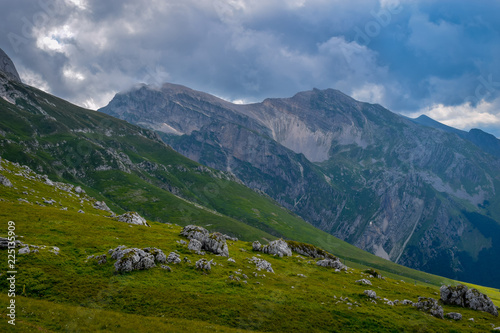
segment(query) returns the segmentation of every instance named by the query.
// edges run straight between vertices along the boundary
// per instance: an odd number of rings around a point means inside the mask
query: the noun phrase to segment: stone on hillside
[[[2,175],[0,175],[0,184],[2,184],[4,186],[9,187],[13,187],[13,185],[10,180],[6,177]]]
[[[171,252],[168,256],[166,260],[167,264],[168,263],[178,264],[181,263],[180,255],[175,252]]]
[[[365,285],[372,285],[371,281],[366,279],[360,279],[362,280],[358,280],[354,282],[359,283]]]
[[[479,292],[477,289],[470,289],[466,286],[462,285],[455,286],[449,286],[443,285],[440,289],[441,299],[444,304],[451,305],[457,305],[462,307],[469,308],[474,310],[487,312],[495,316],[498,316],[498,311],[496,307],[488,296]]]
[[[495,331],[500,331],[500,327],[496,327],[492,329]]]
[[[406,299],[402,301],[401,304],[404,305],[412,305],[414,304],[413,301],[407,300]]]
[[[204,258],[197,260],[196,264],[195,264],[197,269],[206,270],[211,270],[211,265],[213,260],[208,261]]]
[[[288,245],[284,240],[280,239],[272,241],[267,245],[266,245],[261,248],[261,252],[273,255],[278,255],[279,257],[283,257],[284,255],[288,256],[292,256],[292,252]]]
[[[178,244],[185,245],[188,243],[186,241],[182,240],[178,240],[176,241]]]
[[[104,201],[97,201],[93,203],[93,207],[96,209],[102,210],[104,211],[111,212],[110,208],[107,205]]]
[[[9,240],[8,238],[4,238],[0,237],[0,249],[5,249],[9,247]],[[22,242],[18,240],[16,240],[13,245],[11,242],[11,246],[18,247],[20,247],[22,244]]]
[[[75,192],[79,194],[84,193],[86,192],[79,186],[76,186],[74,189]]]
[[[227,261],[234,263],[236,263],[236,262],[233,258],[229,258]]]
[[[252,243],[252,247],[253,251],[260,251],[262,246],[260,242],[259,241],[255,241]]]
[[[206,238],[209,234],[208,230],[202,227],[197,226],[193,225],[189,225],[185,226],[180,234],[183,236],[187,237],[189,239],[196,239],[201,242]]]
[[[462,320],[462,315],[460,313],[452,312],[451,313],[447,313],[445,316],[450,319],[457,320],[455,321]]]
[[[370,298],[374,298],[376,299],[377,297],[376,292],[371,290],[365,290],[364,293],[366,295]]]
[[[229,240],[234,241],[238,241],[238,238],[229,236],[224,234],[223,237],[227,240],[225,241]]]
[[[325,251],[315,246],[310,244],[293,241],[287,241],[287,243],[291,250],[302,255],[316,259],[333,259],[333,260],[337,259],[336,257]]]
[[[173,271],[172,270],[169,266],[163,265],[159,266],[163,269],[168,271],[169,272]]]
[[[119,250],[113,255],[117,260],[114,265],[116,272],[129,272],[135,270],[143,270],[152,268],[156,266],[155,263],[154,256],[140,249],[136,248],[127,248],[122,250]]]
[[[418,302],[413,304],[413,306],[422,311],[429,313],[435,317],[442,319],[444,319],[444,313],[443,309],[440,305],[439,307],[438,301],[432,298],[419,297]]]
[[[80,209],[78,212],[79,213],[84,214],[85,212],[84,211]]]
[[[270,263],[265,260],[254,257],[253,257],[249,260],[256,265],[257,270],[266,270],[266,271],[274,273],[274,271],[272,268],[271,263]]]
[[[136,212],[127,212],[117,217],[118,221],[123,222],[124,222],[135,225],[140,225],[149,226],[145,219]]]
[[[154,257],[156,262],[162,263],[166,263],[167,258],[166,256],[161,249],[153,248],[144,248],[143,250],[148,253],[152,254]]]
[[[56,201],[52,199],[48,200],[44,200],[45,205],[46,204],[53,205],[55,202],[56,204]]]
[[[207,237],[205,239],[202,247],[203,249],[222,256],[229,257],[228,248],[226,241],[226,240],[221,233],[216,232],[211,234]]]
[[[347,271],[347,267],[343,264],[342,264],[338,258],[334,259],[330,259],[326,258],[328,259],[319,260],[316,264],[316,265],[324,267],[334,268],[335,269]]]
[[[25,247],[18,250],[18,254],[29,254],[30,252],[30,250],[28,246]]]
[[[199,240],[192,238],[194,239],[191,239],[188,245],[188,249],[196,252],[201,251],[202,246],[203,244]]]

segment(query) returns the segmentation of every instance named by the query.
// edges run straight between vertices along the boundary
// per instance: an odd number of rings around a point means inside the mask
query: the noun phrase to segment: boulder
[[[13,187],[13,185],[10,180],[6,177],[2,175],[0,175],[0,184],[7,187]]]
[[[422,311],[429,313],[435,317],[442,319],[444,319],[444,313],[443,309],[440,305],[439,307],[438,301],[432,298],[419,297],[418,302],[413,304],[413,306]]]
[[[219,255],[229,257],[228,248],[225,235],[218,232],[216,232],[209,234],[208,230],[198,226],[193,225],[187,225],[183,230],[180,235],[187,237],[190,241],[190,245],[192,249],[198,252],[201,250],[205,250],[213,253]],[[199,244],[191,241],[195,240],[201,243],[201,248],[198,249]]]
[[[226,241],[226,240],[221,233],[215,232],[206,237],[203,243],[202,248],[203,249],[221,256],[229,257],[228,248]]]
[[[152,254],[154,256],[155,262],[164,263],[166,263],[167,259],[166,255],[165,255],[161,249],[153,248],[144,248],[143,250],[148,253]]]
[[[168,263],[178,264],[181,263],[180,255],[175,252],[171,252],[168,256],[166,260],[167,264]]]
[[[372,298],[376,299],[377,297],[376,292],[371,290],[365,290],[364,293],[366,295],[370,298]]]
[[[255,241],[252,243],[252,247],[253,251],[261,251],[262,246],[260,242],[259,241]]]
[[[451,313],[447,313],[445,316],[450,319],[457,320],[455,321],[462,320],[462,315],[460,313],[452,312]]]
[[[256,266],[257,270],[266,270],[266,271],[274,273],[274,272],[270,263],[265,260],[254,257],[253,256],[250,260],[250,262],[254,263]]]
[[[491,300],[487,295],[483,294],[476,289],[469,289],[466,285],[449,286],[443,285],[440,289],[440,293],[441,299],[445,305],[455,305],[475,310],[482,311],[489,313],[495,316],[498,316],[498,311],[496,307]]]
[[[280,239],[272,241],[267,245],[261,247],[261,252],[273,255],[278,255],[279,257],[283,257],[284,255],[288,256],[292,256],[292,252],[288,245],[284,240]]]
[[[103,210],[103,211],[112,212],[105,202],[103,201],[97,201],[93,203],[93,207],[96,209]]]
[[[347,271],[347,267],[343,264],[342,264],[338,258],[332,259],[326,258],[328,259],[318,260],[320,261],[316,262],[316,265],[324,267],[334,268],[335,269]]]
[[[196,252],[201,251],[202,246],[203,244],[199,240],[192,238],[194,239],[191,239],[188,245],[188,249]]]
[[[204,238],[206,238],[209,234],[208,230],[204,228],[198,226],[192,225],[187,225],[189,226],[185,226],[180,234],[183,236],[187,237],[189,239],[196,239],[201,242],[203,242]]]
[[[359,283],[365,285],[372,285],[371,281],[366,279],[360,279],[362,280],[358,280],[354,282]]]
[[[80,186],[76,186],[74,189],[74,191],[78,194],[85,193],[85,192]]]
[[[117,220],[121,222],[123,222],[135,225],[140,225],[149,226],[145,219],[136,212],[128,212],[121,215],[117,216]]]
[[[142,270],[149,269],[155,267],[155,259],[153,255],[143,250],[136,248],[124,248],[123,246],[119,246],[114,250],[112,250],[111,257],[116,260],[114,266],[116,272],[129,272],[135,270]]]
[[[18,254],[29,254],[30,252],[30,250],[28,246],[24,247],[18,250]]]
[[[202,258],[197,261],[195,265],[197,269],[206,270],[211,270],[211,265],[213,260],[208,261],[204,258]]]

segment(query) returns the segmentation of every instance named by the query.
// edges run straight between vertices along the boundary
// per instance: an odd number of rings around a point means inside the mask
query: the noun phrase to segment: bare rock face
[[[13,187],[13,185],[8,178],[2,175],[0,175],[0,184],[7,187]]]
[[[118,221],[136,225],[140,225],[149,226],[145,219],[136,212],[127,212],[117,217]]]
[[[319,260],[316,264],[319,266],[332,268],[345,271],[347,270],[347,266],[346,266],[337,258],[335,259],[327,259]]]
[[[422,311],[430,313],[433,316],[442,319],[444,319],[444,312],[443,307],[439,306],[438,301],[432,298],[419,297],[417,302],[412,305]]]
[[[183,230],[180,235],[187,237],[190,241],[188,248],[195,251],[205,250],[213,253],[219,255],[229,257],[228,247],[227,245],[226,238],[227,236],[217,232],[211,234],[204,228],[197,226],[193,225],[187,225]],[[201,248],[198,243],[201,243]]]
[[[0,50],[0,72],[12,81],[21,82],[21,80],[13,62],[12,61],[5,52],[1,49]]]
[[[479,292],[477,289],[470,289],[466,286],[462,285],[454,286],[449,286],[443,285],[440,289],[441,300],[442,300],[444,304],[451,305],[455,305],[475,310],[487,312],[495,316],[498,316],[498,311],[496,307],[488,296]]]

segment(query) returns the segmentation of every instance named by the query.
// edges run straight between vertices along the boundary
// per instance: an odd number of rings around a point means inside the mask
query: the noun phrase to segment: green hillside
[[[210,254],[198,255],[177,241],[187,239],[179,235],[182,227],[168,221],[164,223],[149,221],[150,227],[132,225],[110,218],[108,212],[94,208],[95,199],[84,193],[78,194],[63,183],[48,185],[45,178],[21,166],[1,160],[0,173],[12,183],[11,187],[0,185],[0,217],[2,228],[1,237],[6,237],[7,221],[14,221],[19,241],[36,246],[39,253],[17,254],[16,299],[17,318],[15,331],[107,331],[230,332],[255,331],[278,332],[302,331],[371,332],[483,332],[500,325],[500,319],[489,314],[445,305],[445,312],[461,312],[464,319],[458,322],[435,318],[408,305],[387,305],[382,298],[417,301],[418,296],[438,298],[438,287],[406,279],[382,272],[386,279],[370,278],[364,268],[347,260],[348,272],[339,272],[315,265],[315,260],[296,255],[281,258],[252,251],[252,244],[244,241],[228,241],[231,263],[228,258]],[[172,272],[167,271],[158,266],[148,270],[115,274],[112,258],[102,265],[87,257],[105,254],[120,245],[142,248],[159,247],[166,255],[176,250],[182,259],[186,256],[190,261],[170,265]],[[326,236],[318,241],[330,244],[331,251],[337,255],[350,253],[354,259],[358,254],[360,262],[373,262],[382,265],[384,261]],[[253,255],[272,263],[274,273],[258,271],[249,260]],[[195,268],[195,262],[201,258],[212,259],[218,264],[206,273]],[[6,279],[0,279],[0,303],[5,307],[8,301]],[[362,293],[368,289],[374,290],[381,299],[375,304]],[[436,281],[441,278],[414,271],[415,276]],[[0,328],[5,331],[12,329],[3,313]],[[368,277],[374,286],[364,286],[354,281]],[[489,290],[489,294],[500,305],[499,294]],[[405,271],[399,266],[392,264],[384,268]],[[242,277],[240,281],[230,280],[229,275]],[[54,246],[60,250],[54,254]]]

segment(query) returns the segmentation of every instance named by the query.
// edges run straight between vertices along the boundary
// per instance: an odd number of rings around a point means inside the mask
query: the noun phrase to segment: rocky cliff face
[[[483,261],[500,252],[500,243],[470,216],[471,211],[498,224],[500,220],[500,209],[496,208],[500,200],[500,160],[478,145],[456,133],[418,123],[395,114],[380,106],[359,102],[335,90],[314,90],[300,93],[288,99],[268,99],[261,103],[246,105],[235,105],[206,94],[180,86],[166,84],[160,90],[142,86],[117,96],[101,111],[158,131],[166,142],[179,152],[202,163],[234,174],[250,187],[261,190],[317,227],[380,256],[408,266],[455,278],[463,278],[490,285],[499,284],[488,274],[479,274],[474,270],[488,265]]]
[[[1,49],[0,50],[0,73],[1,73],[10,80],[16,81],[17,82],[21,82],[21,80],[13,62],[12,61],[5,52]]]

